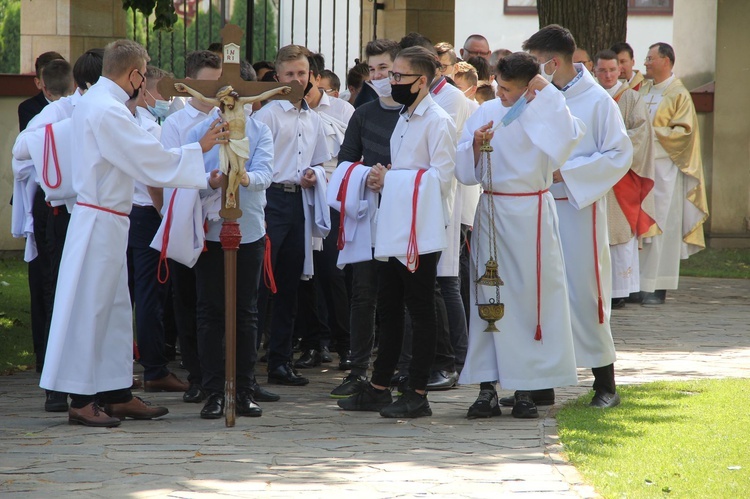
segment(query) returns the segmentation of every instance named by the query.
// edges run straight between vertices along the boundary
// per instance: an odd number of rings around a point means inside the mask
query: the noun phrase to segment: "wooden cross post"
[[[236,291],[237,253],[241,239],[240,227],[236,220],[243,216],[239,206],[239,190],[234,191],[234,206],[227,207],[228,185],[229,180],[225,174],[222,180],[222,194],[220,215],[223,219],[220,240],[224,253],[225,315],[225,422],[227,427],[233,427],[235,423],[236,363]],[[221,77],[217,81],[205,80],[163,78],[158,85],[159,93],[164,97],[187,95],[175,89],[175,84],[180,83],[207,98],[214,99],[220,89],[230,85],[239,98],[256,96],[280,87],[291,87],[291,93],[273,95],[268,98],[297,101],[303,98],[303,89],[299,83],[283,84],[275,82],[250,82],[242,80],[240,73],[240,43],[244,31],[236,25],[228,24],[221,31],[223,43],[223,60]],[[229,144],[218,146],[229,148]],[[244,170],[244,163],[238,167]],[[223,104],[221,110],[225,111]]]

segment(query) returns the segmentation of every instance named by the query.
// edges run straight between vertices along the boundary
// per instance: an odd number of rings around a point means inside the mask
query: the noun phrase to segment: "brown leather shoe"
[[[121,422],[117,417],[110,416],[94,402],[93,402],[82,408],[78,409],[71,407],[68,409],[69,417],[69,424],[79,424],[92,427],[112,427],[119,426]]]
[[[148,381],[144,381],[145,392],[186,392],[189,388],[189,383],[180,380],[174,373],[170,372],[167,376],[156,380]]]
[[[128,418],[144,420],[157,418],[165,415],[169,412],[166,407],[152,406],[138,397],[134,396],[129,402],[113,404],[107,404],[104,409],[110,416],[122,419]]]
[[[144,388],[143,387],[143,383],[141,379],[137,377],[133,376],[133,382],[131,386],[131,390]]]

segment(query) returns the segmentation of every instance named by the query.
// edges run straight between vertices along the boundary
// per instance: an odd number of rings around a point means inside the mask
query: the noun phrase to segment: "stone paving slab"
[[[507,414],[488,420],[466,420],[464,414],[478,392],[474,386],[429,394],[434,417],[411,420],[387,420],[374,413],[345,413],[327,395],[339,383],[343,373],[323,367],[306,371],[312,382],[306,387],[273,387],[283,400],[264,404],[262,418],[238,418],[235,428],[225,428],[223,420],[207,421],[198,418],[201,406],[182,403],[180,394],[140,394],[147,400],[168,406],[171,413],[159,421],[127,421],[112,430],[68,425],[66,415],[45,413],[37,373],[21,373],[0,378],[0,496],[4,498],[53,496],[118,497],[136,498],[273,497],[377,498],[416,497],[491,498],[514,496],[526,498],[597,497],[596,490],[585,484],[575,469],[561,458],[554,414],[561,404],[586,392],[592,381],[589,371],[580,370],[579,385],[557,391],[557,404],[550,408],[541,407],[539,420],[515,420]],[[682,278],[680,290],[668,293],[667,304],[661,307],[628,306],[614,312],[612,322],[618,353],[617,371],[619,384],[658,380],[715,377],[750,377],[750,280]]]

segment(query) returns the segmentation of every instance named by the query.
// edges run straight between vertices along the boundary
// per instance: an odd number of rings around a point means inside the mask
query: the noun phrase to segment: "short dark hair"
[[[617,42],[609,49],[616,54],[618,54],[624,51],[628,53],[631,59],[634,59],[634,53],[632,47],[626,42]]]
[[[262,69],[274,70],[275,68],[273,63],[269,61],[264,60],[262,61],[258,61],[252,64],[253,69],[257,72]]]
[[[599,60],[613,60],[618,61],[617,53],[610,49],[606,49],[601,51],[596,54],[593,60],[595,65],[597,64]]]
[[[186,76],[190,78],[196,78],[199,71],[204,68],[221,69],[222,65],[221,58],[216,53],[206,50],[190,51],[185,58],[185,68]]]
[[[223,54],[223,46],[221,42],[212,42],[214,43],[210,43],[206,50],[219,54]]]
[[[662,42],[658,42],[648,47],[651,49],[658,46],[658,53],[663,57],[667,57],[670,61],[673,66],[675,62],[675,54],[674,50],[672,46],[666,43]]]
[[[308,58],[310,69],[314,77],[318,77],[325,68],[325,61],[324,56],[320,53],[309,53]]]
[[[522,83],[524,85],[528,84],[530,80],[539,73],[539,65],[536,59],[526,52],[515,52],[500,59],[496,67],[497,74],[502,80]]]
[[[51,95],[61,97],[69,94],[73,82],[71,65],[65,59],[56,59],[46,64],[42,69],[42,75],[41,79],[47,90]]]
[[[473,56],[466,60],[466,62],[472,65],[476,70],[478,79],[480,80],[487,81],[490,79],[491,71],[488,60],[481,56]]]
[[[475,99],[480,99],[485,102],[496,98],[495,91],[490,83],[485,83],[478,86],[474,95]]]
[[[35,73],[37,78],[41,78],[42,69],[45,65],[54,60],[63,59],[64,61],[64,57],[56,51],[49,51],[39,55],[35,62]]]
[[[355,65],[351,68],[347,74],[347,79],[346,81],[347,87],[352,87],[358,90],[362,87],[365,78],[369,77],[369,68],[367,64],[359,62],[359,59],[355,59]]]
[[[252,65],[246,60],[242,59],[240,62],[240,77],[245,81],[257,81],[257,74]]]
[[[572,33],[568,29],[556,24],[552,24],[543,28],[538,31],[523,43],[522,47],[524,51],[534,51],[546,54],[560,54],[564,60],[570,62],[576,49],[576,43]]]
[[[333,71],[326,69],[321,72],[321,78],[330,79],[331,88],[336,91],[340,91],[340,86],[341,84],[340,79]]]
[[[397,58],[405,59],[413,71],[418,74],[423,75],[427,78],[428,84],[435,78],[437,68],[439,67],[439,63],[434,53],[434,47],[431,46],[433,52],[422,46],[413,46],[400,51]]]
[[[368,58],[379,55],[385,54],[387,53],[393,62],[401,49],[401,45],[393,40],[387,39],[376,39],[368,42],[365,48],[365,57]]]
[[[436,56],[437,54],[433,44],[430,39],[417,32],[411,32],[406,35],[400,40],[399,44],[402,50],[407,48],[416,46],[420,46],[432,51]]]
[[[95,48],[87,51],[77,59],[73,67],[73,77],[78,87],[81,91],[86,91],[88,87],[87,84],[94,85],[102,74],[103,68],[103,63],[104,49],[100,48]]]

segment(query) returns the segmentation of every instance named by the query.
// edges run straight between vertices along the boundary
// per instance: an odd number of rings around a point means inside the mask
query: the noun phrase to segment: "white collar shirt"
[[[169,115],[162,125],[161,138],[162,145],[166,148],[179,148],[186,143],[188,132],[196,125],[208,117],[208,114],[201,111],[192,106],[192,102],[188,101],[183,108]]]
[[[269,103],[254,114],[254,118],[266,124],[269,128],[273,136],[274,148],[274,163],[273,182],[277,183],[298,184],[305,171],[312,166],[321,165],[331,157],[329,152],[321,119],[318,114],[309,108],[303,99],[301,109],[296,108],[291,102],[284,100],[276,100]]]

